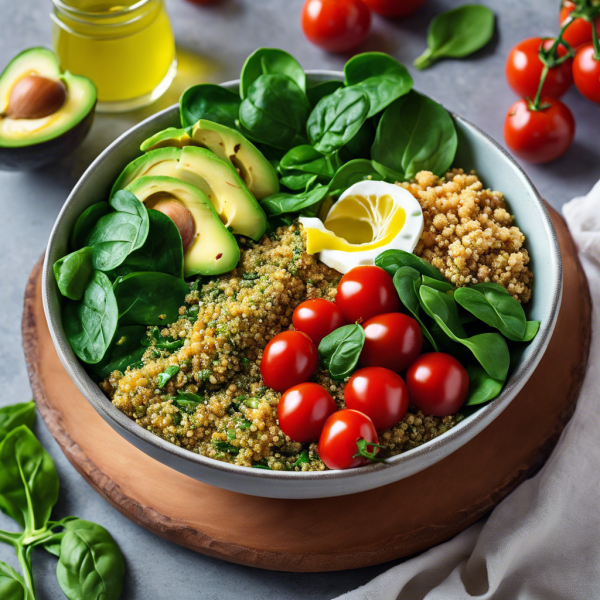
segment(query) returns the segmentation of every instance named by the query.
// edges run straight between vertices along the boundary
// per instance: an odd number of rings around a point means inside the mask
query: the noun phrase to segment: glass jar
[[[151,103],[166,91],[176,73],[176,61],[174,37],[163,0],[122,0],[118,5],[100,0],[52,0],[54,7],[53,15],[53,47],[60,61],[61,69],[89,77],[96,85],[98,92],[98,110],[104,112],[119,112],[134,109]]]

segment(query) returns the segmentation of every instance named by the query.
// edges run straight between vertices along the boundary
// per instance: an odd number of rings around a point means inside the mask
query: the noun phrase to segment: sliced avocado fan
[[[193,185],[206,195],[226,228],[235,234],[246,236],[254,240],[260,240],[266,228],[266,218],[265,213],[233,167],[208,150],[200,147],[187,146],[182,149],[174,147],[166,147],[150,151],[130,163],[121,174],[113,186],[111,196],[121,189],[125,188],[140,177],[157,176],[173,177]]]
[[[136,179],[126,189],[131,192],[151,210],[159,201],[171,200],[183,204],[189,211],[194,222],[195,234],[192,242],[184,255],[184,278],[196,275],[218,275],[232,270],[240,259],[240,252],[237,242],[232,234],[228,231],[219,218],[207,196],[195,186],[172,177],[160,176],[147,176]]]

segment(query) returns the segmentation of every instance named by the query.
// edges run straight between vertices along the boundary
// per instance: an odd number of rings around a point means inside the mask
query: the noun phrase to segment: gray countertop
[[[87,140],[75,154],[45,169],[29,173],[0,173],[0,203],[4,217],[0,221],[0,303],[5,313],[0,325],[0,363],[1,405],[28,400],[31,394],[21,347],[20,327],[24,288],[32,266],[43,251],[54,220],[74,183],[93,159],[123,131],[146,116],[175,101],[185,84],[202,81],[221,81],[236,78],[246,56],[259,46],[281,47],[294,54],[305,68],[341,69],[346,58],[327,54],[306,42],[298,23],[303,0],[225,0],[212,7],[195,6],[182,0],[166,0],[181,55],[182,75],[165,97],[147,109],[119,116],[98,116]],[[285,598],[328,599],[365,583],[392,565],[388,564],[348,572],[305,574],[263,571],[208,558],[162,540],[127,520],[94,492],[67,461],[40,419],[35,431],[56,462],[61,482],[61,495],[54,513],[60,517],[72,514],[101,523],[113,534],[126,558],[127,574],[123,597],[128,600],[199,600],[239,598],[268,600]],[[449,109],[463,115],[501,142],[504,117],[515,97],[504,82],[504,60],[510,48],[521,39],[537,35],[552,35],[557,29],[558,0],[484,0],[497,13],[497,33],[491,45],[467,61],[445,61],[424,72],[417,72],[409,65],[423,51],[426,26],[433,14],[460,4],[455,0],[430,0],[416,15],[397,23],[375,17],[371,35],[360,50],[387,51],[410,67],[417,88],[441,101]],[[523,165],[543,196],[557,208],[576,195],[585,194],[600,176],[599,107],[587,102],[573,89],[564,98],[576,117],[578,127],[575,142],[567,155],[548,166]],[[0,0],[0,68],[22,49],[50,42],[49,0]],[[38,597],[43,600],[63,598],[54,575],[55,559],[39,551],[34,558]],[[0,546],[0,559],[16,566],[11,548]],[[8,519],[0,514],[0,528],[8,528]]]

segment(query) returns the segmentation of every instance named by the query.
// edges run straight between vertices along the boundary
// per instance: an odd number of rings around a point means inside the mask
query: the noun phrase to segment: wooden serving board
[[[247,496],[212,487],[181,474],[152,459],[128,443],[107,425],[78,391],[58,359],[44,318],[40,285],[42,260],[34,267],[26,290],[23,320],[23,342],[32,388],[40,413],[69,460],[94,489],[131,520],[166,539],[211,556],[261,568],[291,571],[325,571],[363,567],[414,554],[447,540],[487,513],[523,480],[535,473],[546,460],[574,409],[587,362],[591,330],[589,289],[565,222],[555,211],[550,211],[560,239],[564,268],[564,290],[562,306],[553,338],[537,370],[509,407],[477,437],[441,462],[409,478],[381,488],[351,496],[312,500],[280,500]]]

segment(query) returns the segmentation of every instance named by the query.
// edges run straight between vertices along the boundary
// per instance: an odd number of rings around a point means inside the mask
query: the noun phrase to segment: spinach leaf
[[[182,126],[189,129],[201,119],[212,121],[236,129],[240,103],[240,99],[238,95],[218,85],[207,83],[192,86],[183,93],[180,99],[180,113]]]
[[[128,255],[125,259],[110,275],[114,277],[142,271],[154,271],[168,274],[176,277],[183,278],[183,266],[184,262],[182,240],[178,229],[173,220],[161,212],[156,210],[148,210],[149,230],[148,236],[143,246]]]
[[[212,444],[217,450],[235,455],[239,454],[239,450],[240,449],[225,441],[213,439]],[[258,467],[256,468],[266,468],[262,466]]]
[[[93,270],[92,258],[93,250],[91,247],[85,247],[63,257],[54,263],[53,270],[59,290],[62,295],[72,300],[80,300],[84,292]]]
[[[446,280],[435,279],[423,274],[422,279],[423,284],[438,290],[442,292],[447,292],[455,290],[454,286]]]
[[[23,578],[11,567],[4,562],[0,562],[0,597],[3,600],[28,600],[29,595]]]
[[[308,192],[318,180],[319,176],[308,173],[303,173],[299,171],[293,171],[291,174],[281,177],[280,182],[281,185],[286,187],[290,190]]]
[[[376,130],[372,119],[368,119],[363,124],[356,134],[340,149],[337,154],[341,162],[346,162],[351,160],[360,158],[370,160],[371,154],[371,148],[374,142]]]
[[[308,99],[312,108],[324,97],[332,94],[336,91],[344,86],[343,82],[334,80],[329,80],[309,87],[306,91]]]
[[[325,154],[331,154],[346,144],[356,135],[368,116],[370,105],[368,95],[357,86],[340,88],[332,94],[321,99],[310,114],[307,124],[307,131],[310,142],[317,150]]]
[[[119,548],[108,531],[99,525],[79,519],[64,522],[65,533],[60,546],[60,555],[56,573],[58,582],[63,592],[69,600],[95,599],[100,600],[118,600],[121,594],[125,570],[125,564]]]
[[[154,326],[145,330],[144,334],[141,339],[141,344],[146,347],[152,346],[169,350],[174,350],[180,348],[184,345],[184,340],[176,339],[169,337],[163,337],[158,327]]]
[[[467,365],[467,370],[469,377],[469,388],[465,402],[465,406],[472,406],[481,404],[491,400],[499,395],[504,384],[504,380],[500,380],[494,379],[488,375],[484,369],[479,365]]]
[[[241,102],[239,116],[240,122],[254,140],[285,150],[306,142],[305,126],[310,110],[310,106],[305,93],[293,80],[286,76],[278,74],[259,75],[249,88],[247,97]]]
[[[299,456],[297,460],[291,465],[292,470],[296,467],[302,468],[301,467],[301,465],[310,462],[309,454],[305,449]]]
[[[437,60],[444,57],[461,58],[470,55],[483,47],[491,40],[494,30],[494,15],[490,9],[481,5],[465,5],[436,15],[431,22],[428,30],[427,39],[428,49],[413,62],[418,69],[424,69],[430,66]]]
[[[367,93],[370,102],[369,117],[373,116],[381,111],[398,98],[409,92],[413,85],[413,80],[406,68],[394,58],[387,54],[379,52],[368,52],[353,57],[346,64],[344,68],[346,86],[358,86]]]
[[[79,216],[72,230],[70,238],[70,246],[72,250],[77,250],[87,245],[87,240],[91,231],[99,219],[110,212],[110,208],[108,203],[102,201],[94,204],[85,209]]]
[[[506,379],[507,374],[510,363],[510,354],[505,340],[499,333],[484,333],[467,338],[459,320],[457,306],[455,300],[448,294],[422,284],[419,290],[422,308],[432,317],[443,332],[453,341],[461,344],[468,348],[490,377],[502,381]]]
[[[526,328],[526,316],[520,303],[508,293],[504,287],[497,284],[488,284],[484,283],[457,289],[454,295],[455,300],[464,308],[486,324],[496,329],[507,338],[514,341],[519,341],[523,338]]]
[[[196,409],[200,404],[204,402],[204,398],[196,394],[189,392],[184,392],[178,391],[177,394],[178,394],[173,401],[176,406],[185,412],[189,414],[194,414]]]
[[[319,175],[330,178],[333,177],[338,166],[334,158],[324,155],[309,145],[303,145],[293,148],[284,155],[280,162],[280,169],[282,173],[294,170],[310,174]]]
[[[114,286],[114,294],[118,305],[119,319],[120,324],[165,325],[175,322],[179,317],[179,309],[184,303],[185,297],[189,291],[187,284],[183,280],[164,273],[148,272],[140,272],[131,274],[117,280]]]
[[[125,190],[118,190],[111,198],[109,202],[110,206],[117,211],[131,214],[139,217],[141,221],[140,230],[140,240],[134,249],[140,248],[149,232],[149,224],[148,213],[144,203],[135,196],[132,192]]]
[[[116,299],[111,282],[105,274],[95,270],[81,300],[77,301],[70,301],[66,304],[63,314],[63,326],[70,345],[76,355],[85,363],[94,364],[101,361],[111,343],[117,328],[119,313]]]
[[[355,183],[366,180],[382,180],[383,178],[373,167],[369,160],[361,159],[355,159],[345,164],[339,168],[331,182],[329,187],[331,195],[338,196]]]
[[[0,510],[13,519],[30,535],[46,528],[52,509],[58,498],[59,481],[52,459],[28,427],[21,425],[9,433],[0,444]]]
[[[301,66],[293,56],[286,52],[280,49],[268,48],[260,48],[253,53],[247,58],[241,71],[239,91],[242,99],[246,98],[251,85],[263,74],[278,74],[286,76],[292,79],[302,91],[306,91],[306,76]]]
[[[419,289],[421,285],[421,276],[418,271],[411,267],[405,266],[399,268],[395,273],[393,277],[393,282],[399,296],[401,302],[419,324],[423,335],[429,342],[435,351],[439,351],[437,343],[420,317],[420,310]]]
[[[396,271],[400,268],[406,266],[411,267],[421,274],[432,278],[442,282],[446,281],[442,274],[426,260],[416,256],[415,254],[401,250],[394,249],[387,250],[379,254],[375,259],[375,265],[383,269],[393,277]]]
[[[179,372],[180,368],[176,365],[171,365],[166,368],[164,372],[159,374],[157,378],[157,388],[163,388],[171,378]]]
[[[20,403],[7,406],[0,408],[0,441],[10,432],[20,426],[24,425],[31,429],[34,423],[36,414],[36,408],[34,400],[26,403]]]
[[[289,213],[296,213],[321,201],[327,196],[329,190],[329,186],[319,185],[311,190],[303,193],[295,194],[290,194],[282,192],[272,195],[260,201],[260,204],[268,215],[273,216]]]
[[[104,379],[110,375],[113,371],[125,372],[128,366],[134,365],[140,361],[146,349],[140,342],[146,328],[142,325],[134,325],[121,327],[117,330],[113,340],[104,357],[101,361],[91,366],[91,369],[99,378]]]
[[[536,336],[540,326],[540,321],[527,321],[525,333],[523,337],[520,341],[523,342],[528,342],[534,339],[535,335]]]
[[[412,91],[391,104],[385,111],[379,123],[375,140],[372,149],[372,158],[377,169],[384,176],[394,175],[397,179],[409,180],[422,170],[431,171],[440,177],[448,170],[453,162],[457,147],[457,134],[451,117],[443,107],[433,100],[416,92]]]
[[[319,355],[334,380],[343,380],[352,374],[358,362],[365,340],[365,335],[363,327],[358,324],[348,324],[337,329],[327,336],[323,338],[318,347]]]

